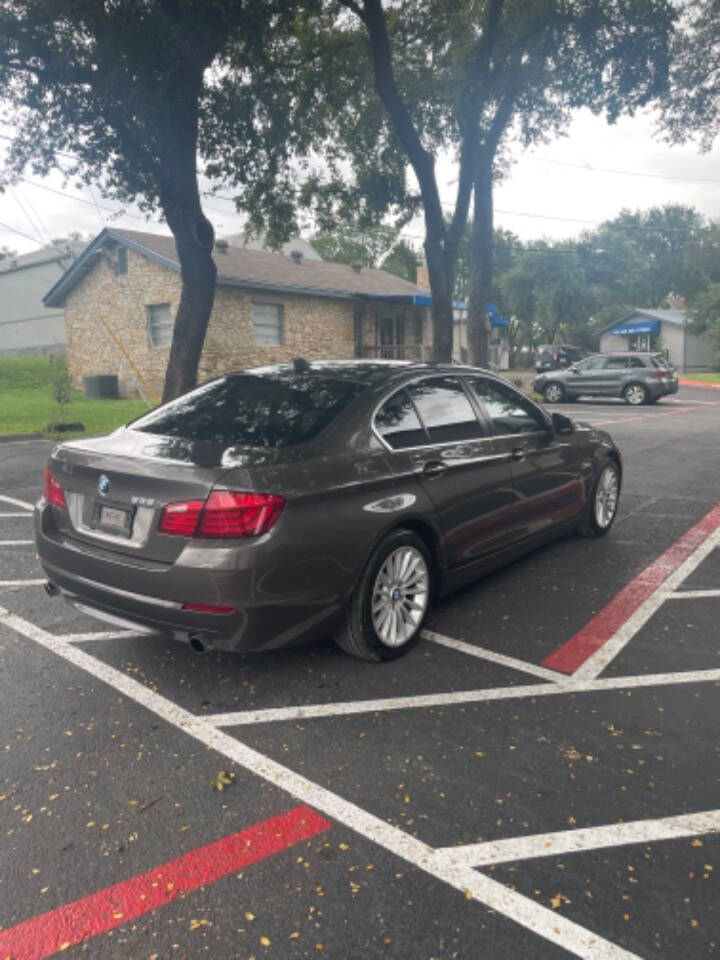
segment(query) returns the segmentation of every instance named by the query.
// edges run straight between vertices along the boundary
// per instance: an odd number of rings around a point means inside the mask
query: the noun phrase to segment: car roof
[[[307,361],[298,357],[293,363],[262,366],[234,372],[228,376],[248,374],[270,376],[295,372],[353,379],[360,379],[374,385],[397,379],[404,379],[424,373],[429,375],[436,374],[446,375],[451,374],[470,373],[494,376],[493,372],[477,367],[448,363],[422,362],[376,359],[331,360]]]

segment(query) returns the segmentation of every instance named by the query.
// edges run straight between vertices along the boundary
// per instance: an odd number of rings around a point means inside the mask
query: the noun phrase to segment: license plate
[[[110,532],[115,532],[126,536],[130,536],[131,522],[131,511],[104,505],[100,507],[98,518],[98,525]]]

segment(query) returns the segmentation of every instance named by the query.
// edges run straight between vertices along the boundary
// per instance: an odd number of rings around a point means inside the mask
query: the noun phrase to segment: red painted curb
[[[686,386],[706,388],[716,389],[720,389],[720,383],[710,382],[681,377],[678,380],[679,385]]]
[[[576,634],[542,661],[542,666],[570,674],[576,670],[593,654],[605,644],[642,604],[720,525],[720,504],[713,509],[616,595],[614,599],[605,607]]]
[[[132,920],[171,902],[181,895],[212,882],[330,828],[331,824],[307,806],[301,806],[190,852],[146,872],[96,892],[86,897],[25,921],[0,933],[0,960],[41,960]]]

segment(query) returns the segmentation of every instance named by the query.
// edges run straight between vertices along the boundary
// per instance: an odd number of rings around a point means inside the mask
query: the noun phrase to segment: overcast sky
[[[517,156],[516,162],[506,180],[495,190],[496,224],[514,231],[523,239],[571,237],[616,214],[623,208],[643,209],[672,202],[692,205],[709,218],[720,219],[720,145],[702,155],[695,144],[670,147],[655,135],[652,115],[648,112],[610,125],[584,110],[577,115],[566,136]],[[118,204],[103,199],[99,192],[64,187],[59,173],[43,180],[31,177],[0,197],[0,243],[23,253],[36,249],[43,242],[76,230],[93,236],[105,225],[168,233],[164,225],[147,221],[137,210],[129,209],[117,218]],[[216,197],[205,200],[205,209],[219,236],[241,231],[244,220],[233,211],[233,203]],[[455,171],[450,161],[439,163],[439,177],[444,201],[453,201]],[[417,246],[422,242],[422,224],[419,220],[408,226],[409,239]],[[0,139],[0,158],[5,153]]]

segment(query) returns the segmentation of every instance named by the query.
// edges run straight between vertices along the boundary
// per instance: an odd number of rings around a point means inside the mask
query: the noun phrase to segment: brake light
[[[196,531],[199,517],[204,505],[204,501],[191,501],[168,504],[163,510],[158,527],[160,533],[190,537],[194,536]]]
[[[285,499],[278,495],[225,491],[216,491],[211,493],[206,501],[193,501],[168,504],[163,510],[158,526],[158,533],[208,539],[226,539],[256,537],[268,532],[275,524],[285,505]]]
[[[223,491],[217,491],[210,494],[202,514],[197,535],[204,538],[239,538],[260,536],[270,530],[280,516],[285,504],[285,499],[277,495]]]
[[[670,370],[662,370],[658,369],[653,372],[651,376],[655,379],[665,379],[672,376]]]
[[[44,469],[44,497],[47,502],[64,510],[66,506],[62,487],[59,481],[46,465]]]

